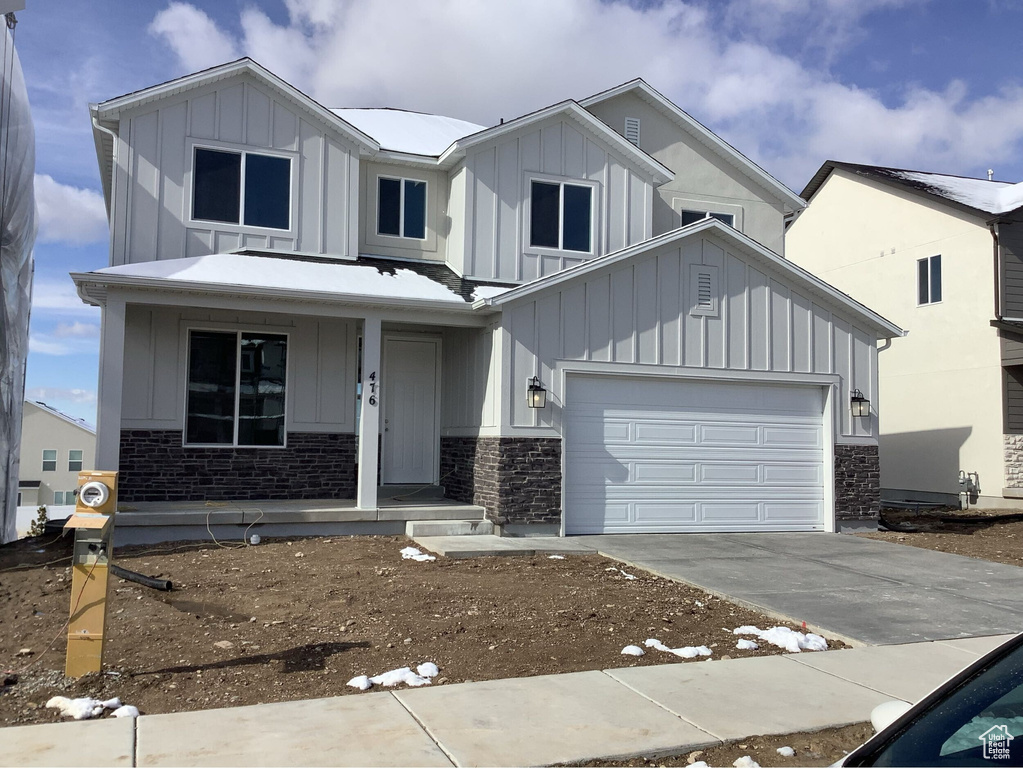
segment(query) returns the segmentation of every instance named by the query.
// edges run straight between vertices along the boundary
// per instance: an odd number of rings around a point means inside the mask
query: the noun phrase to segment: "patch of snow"
[[[776,752],[780,755],[786,757],[793,757],[795,754],[795,749],[789,746],[785,746],[777,748]]]
[[[628,645],[621,650],[621,654],[624,655],[636,656],[637,657],[645,655],[645,651],[638,646],[634,645]]]
[[[737,641],[736,648],[740,650],[757,650],[759,646],[756,642],[742,638]]]
[[[57,695],[47,701],[45,707],[58,709],[63,716],[71,717],[76,720],[89,719],[101,715],[105,709],[118,709],[122,707],[119,697],[104,701],[87,697],[71,699]]]
[[[604,570],[610,572],[616,572],[620,574],[627,580],[636,580],[636,576],[628,573],[623,570],[613,567],[609,567]]]
[[[753,634],[763,641],[784,649],[791,653],[798,653],[804,650],[815,651],[827,651],[827,641],[821,636],[811,633],[803,633],[779,626],[765,630],[761,630],[754,626],[746,625],[733,630],[733,634]]]
[[[403,683],[407,685],[415,687],[430,684],[429,678],[422,677],[411,671],[410,667],[403,667],[386,672],[369,678],[370,682],[375,685],[381,685],[389,687]]]
[[[134,277],[227,286],[235,286],[303,292],[332,293],[372,297],[414,299],[465,304],[463,298],[445,286],[409,269],[402,268],[396,263],[393,275],[382,272],[375,267],[353,263],[317,262],[229,253],[177,259],[170,259],[103,268],[90,274]]]
[[[435,561],[436,557],[422,552],[418,549],[414,547],[406,547],[401,550],[402,559],[411,559],[420,562]]]
[[[704,761],[700,760],[693,763],[689,764],[689,768],[710,768],[708,764]]]
[[[112,712],[112,717],[123,717],[136,718],[140,716],[140,713],[137,707],[129,705],[123,705]]]
[[[708,656],[712,655],[711,649],[706,646],[690,646],[674,649],[670,648],[657,639],[650,638],[645,641],[646,647],[675,655],[682,658],[694,658],[697,656]]]
[[[473,300],[490,299],[509,291],[512,287],[492,286],[484,286],[482,285],[475,288],[472,295]]]
[[[565,558],[564,556],[554,554],[556,555],[549,555],[548,558],[549,559],[564,560]]]
[[[372,685],[368,676],[366,675],[360,675],[349,680],[346,685],[361,690],[368,690]]]
[[[967,178],[937,174],[907,171],[899,171],[892,174],[908,181],[924,184],[934,189],[940,195],[980,210],[995,214],[1002,214],[1023,206],[1023,182],[1015,184],[1004,182],[989,181],[985,179]]]
[[[747,755],[744,755],[733,762],[734,768],[761,768],[760,764]]]
[[[424,678],[431,678],[436,677],[439,673],[439,669],[435,663],[431,662],[426,662],[417,666],[416,671],[418,675]]]
[[[484,126],[450,117],[392,109],[339,108],[330,110],[336,115],[366,134],[372,137],[385,149],[419,155],[439,156],[456,140],[486,129]]]

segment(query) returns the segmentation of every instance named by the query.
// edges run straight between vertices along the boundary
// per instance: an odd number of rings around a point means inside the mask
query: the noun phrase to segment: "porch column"
[[[361,404],[360,428],[358,438],[358,472],[357,507],[363,509],[376,509],[378,505],[378,467],[380,376],[381,348],[381,318],[377,317],[366,317],[363,321]]]
[[[114,471],[119,470],[119,452],[124,359],[125,301],[121,296],[110,294],[102,310],[100,348],[95,469]]]

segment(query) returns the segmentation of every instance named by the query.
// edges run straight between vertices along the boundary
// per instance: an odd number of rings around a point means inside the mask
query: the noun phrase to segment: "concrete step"
[[[378,499],[396,499],[415,502],[439,500],[444,498],[445,488],[440,485],[404,484],[378,485]]]
[[[413,538],[420,537],[488,535],[492,535],[494,531],[493,523],[488,520],[411,520],[406,522],[406,535]]]

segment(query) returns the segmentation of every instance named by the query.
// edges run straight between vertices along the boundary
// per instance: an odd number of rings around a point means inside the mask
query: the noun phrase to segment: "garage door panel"
[[[569,382],[565,413],[565,516],[567,533],[741,530],[810,530],[823,528],[824,498],[823,399],[820,388],[771,385],[573,376]]]

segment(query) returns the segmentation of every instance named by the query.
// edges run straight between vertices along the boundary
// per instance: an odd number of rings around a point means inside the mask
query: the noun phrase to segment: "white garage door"
[[[652,532],[821,530],[824,526],[824,494],[823,389],[806,387],[602,376],[570,376],[565,409],[565,529],[567,534]]]

